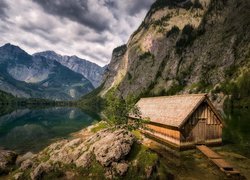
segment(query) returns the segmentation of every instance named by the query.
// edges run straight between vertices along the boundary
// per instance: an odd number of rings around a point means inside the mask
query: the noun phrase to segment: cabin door
[[[198,144],[205,144],[206,134],[206,120],[204,119],[200,119],[202,120],[199,120],[196,126],[196,132],[195,143]]]

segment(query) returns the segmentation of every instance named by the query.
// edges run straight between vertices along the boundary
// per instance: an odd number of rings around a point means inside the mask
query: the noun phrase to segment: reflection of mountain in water
[[[38,151],[43,148],[50,143],[53,139],[62,138],[67,136],[71,133],[79,130],[89,125],[93,122],[93,118],[87,114],[83,112],[78,109],[70,108],[49,108],[51,109],[33,110],[26,109],[24,110],[18,110],[11,113],[7,115],[0,117],[0,147],[13,150],[20,152],[33,151]]]

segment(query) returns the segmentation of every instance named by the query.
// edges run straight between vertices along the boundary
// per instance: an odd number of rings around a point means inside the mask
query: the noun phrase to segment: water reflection
[[[70,133],[75,132],[85,127],[90,125],[96,119],[85,112],[75,108],[71,108],[55,107],[57,108],[42,109],[32,110],[28,109],[16,110],[9,114],[4,115],[0,117],[0,147],[7,149],[14,150],[18,152],[23,153],[28,151],[37,152],[48,145],[52,142],[59,138],[67,137]]]

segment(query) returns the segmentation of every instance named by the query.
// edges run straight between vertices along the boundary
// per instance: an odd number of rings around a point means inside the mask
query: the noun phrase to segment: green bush
[[[153,53],[152,55],[149,51],[147,52],[146,52],[139,56],[139,59],[142,60],[146,59],[151,58],[153,59],[154,57]]]
[[[180,32],[180,30],[177,26],[173,26],[170,31],[167,32],[166,37],[168,37],[173,34],[176,34]]]
[[[105,99],[104,113],[106,116],[108,121],[112,124],[117,125],[126,124],[128,123],[128,119],[129,113],[132,113],[139,116],[140,114],[138,109],[135,105],[137,98],[134,97],[136,96],[129,96],[125,99],[124,99],[116,94],[117,90],[114,88],[113,88],[106,94]]]

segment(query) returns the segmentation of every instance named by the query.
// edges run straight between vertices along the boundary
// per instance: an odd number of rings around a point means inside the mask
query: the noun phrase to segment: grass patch
[[[79,172],[81,176],[86,178],[87,179],[105,179],[105,171],[103,167],[94,159],[96,158],[94,158],[91,165],[87,168],[83,169],[80,169]]]
[[[154,59],[154,55],[152,54],[150,53],[152,52],[147,51],[149,52],[146,52],[140,55],[139,58],[140,60],[149,59],[149,58]]]
[[[127,160],[131,162],[131,164],[128,171],[124,177],[122,178],[125,179],[146,179],[146,173],[147,169],[155,167],[158,161],[158,155],[150,150],[146,147],[143,145],[136,143],[134,143],[130,152],[127,157]],[[135,176],[136,174],[136,178]]]
[[[142,136],[139,130],[133,130],[131,133],[138,139],[142,139]]]
[[[96,126],[91,129],[91,132],[95,133],[101,130],[109,127],[108,123],[103,121],[101,122],[99,122]]]

